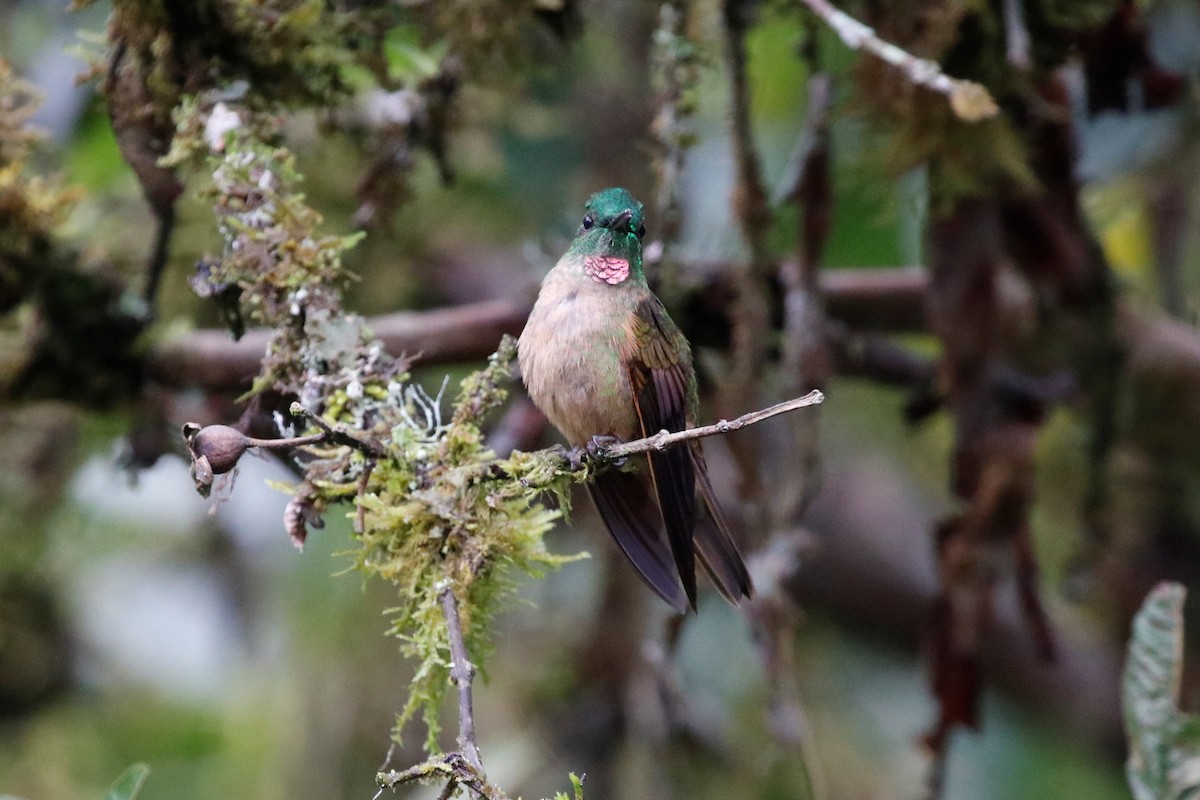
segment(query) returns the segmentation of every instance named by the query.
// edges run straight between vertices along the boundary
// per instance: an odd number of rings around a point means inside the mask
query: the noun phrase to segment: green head
[[[584,256],[586,273],[595,280],[612,285],[622,283],[631,276],[642,280],[642,255],[641,240],[645,233],[643,206],[626,189],[614,187],[594,193],[585,204],[585,215],[569,252]]]

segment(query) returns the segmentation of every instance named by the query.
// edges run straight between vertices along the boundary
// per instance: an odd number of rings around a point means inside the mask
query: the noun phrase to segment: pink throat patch
[[[590,255],[586,257],[584,262],[586,274],[597,282],[615,285],[621,283],[629,277],[630,264],[627,260],[615,257]]]

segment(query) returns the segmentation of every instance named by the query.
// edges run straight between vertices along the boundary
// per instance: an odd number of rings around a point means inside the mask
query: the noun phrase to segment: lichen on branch
[[[359,571],[391,582],[398,591],[389,629],[417,666],[407,699],[398,716],[397,734],[419,711],[428,728],[427,749],[438,752],[438,712],[449,683],[451,643],[441,603],[448,590],[456,599],[463,638],[472,663],[482,668],[490,645],[490,622],[521,571],[536,574],[565,560],[546,551],[543,538],[564,512],[572,474],[532,455],[500,462],[486,444],[481,422],[506,399],[516,344],[508,337],[486,367],[465,379],[451,414],[443,414],[441,393],[434,397],[409,379],[406,362],[390,357],[357,316],[343,310],[341,289],[350,278],[341,256],[358,238],[322,234],[322,216],[305,202],[291,153],[252,134],[259,128],[243,109],[244,121],[210,144],[211,195],[224,251],[203,261],[192,284],[203,293],[236,304],[238,317],[275,330],[251,394],[269,391],[296,399],[297,415],[276,443],[243,437],[231,429],[184,427],[198,488],[232,468],[246,447],[264,447],[291,452],[304,475],[289,506],[286,528],[297,543],[331,506],[352,500],[357,542],[350,554]],[[547,491],[560,497],[557,509],[541,502]]]
[[[472,663],[481,668],[490,648],[490,621],[514,586],[517,571],[535,575],[571,559],[548,553],[543,539],[563,513],[570,474],[528,454],[500,462],[486,444],[478,422],[504,400],[515,344],[508,336],[486,368],[466,378],[449,423],[431,418],[429,426],[402,425],[393,430],[388,459],[377,463],[367,490],[359,500],[366,513],[355,560],[360,571],[382,577],[398,586],[400,602],[392,611],[392,633],[401,639],[403,651],[418,663],[408,699],[398,719],[398,731],[420,710],[429,732],[427,747],[435,750],[438,731],[437,713],[450,681],[451,645],[441,603],[447,588],[457,597],[464,638]],[[561,500],[558,509],[549,508],[540,500],[545,491],[554,491]]]

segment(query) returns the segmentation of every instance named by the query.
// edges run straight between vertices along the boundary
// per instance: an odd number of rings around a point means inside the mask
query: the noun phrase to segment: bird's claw
[[[626,458],[614,459],[610,459],[605,452],[608,448],[621,443],[622,441],[619,437],[608,435],[601,435],[599,434],[592,437],[585,447],[587,455],[593,460],[607,460],[615,466],[620,467],[625,463]]]
[[[555,454],[566,461],[569,471],[576,472],[584,469],[586,454],[585,449],[580,447],[568,448],[560,444],[556,444],[550,448]]]

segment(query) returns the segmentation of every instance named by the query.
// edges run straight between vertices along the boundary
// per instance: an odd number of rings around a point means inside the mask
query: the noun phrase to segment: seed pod
[[[214,474],[223,474],[233,469],[249,444],[249,440],[237,429],[224,425],[210,425],[201,429],[191,438],[189,445],[195,459],[206,458]]]

